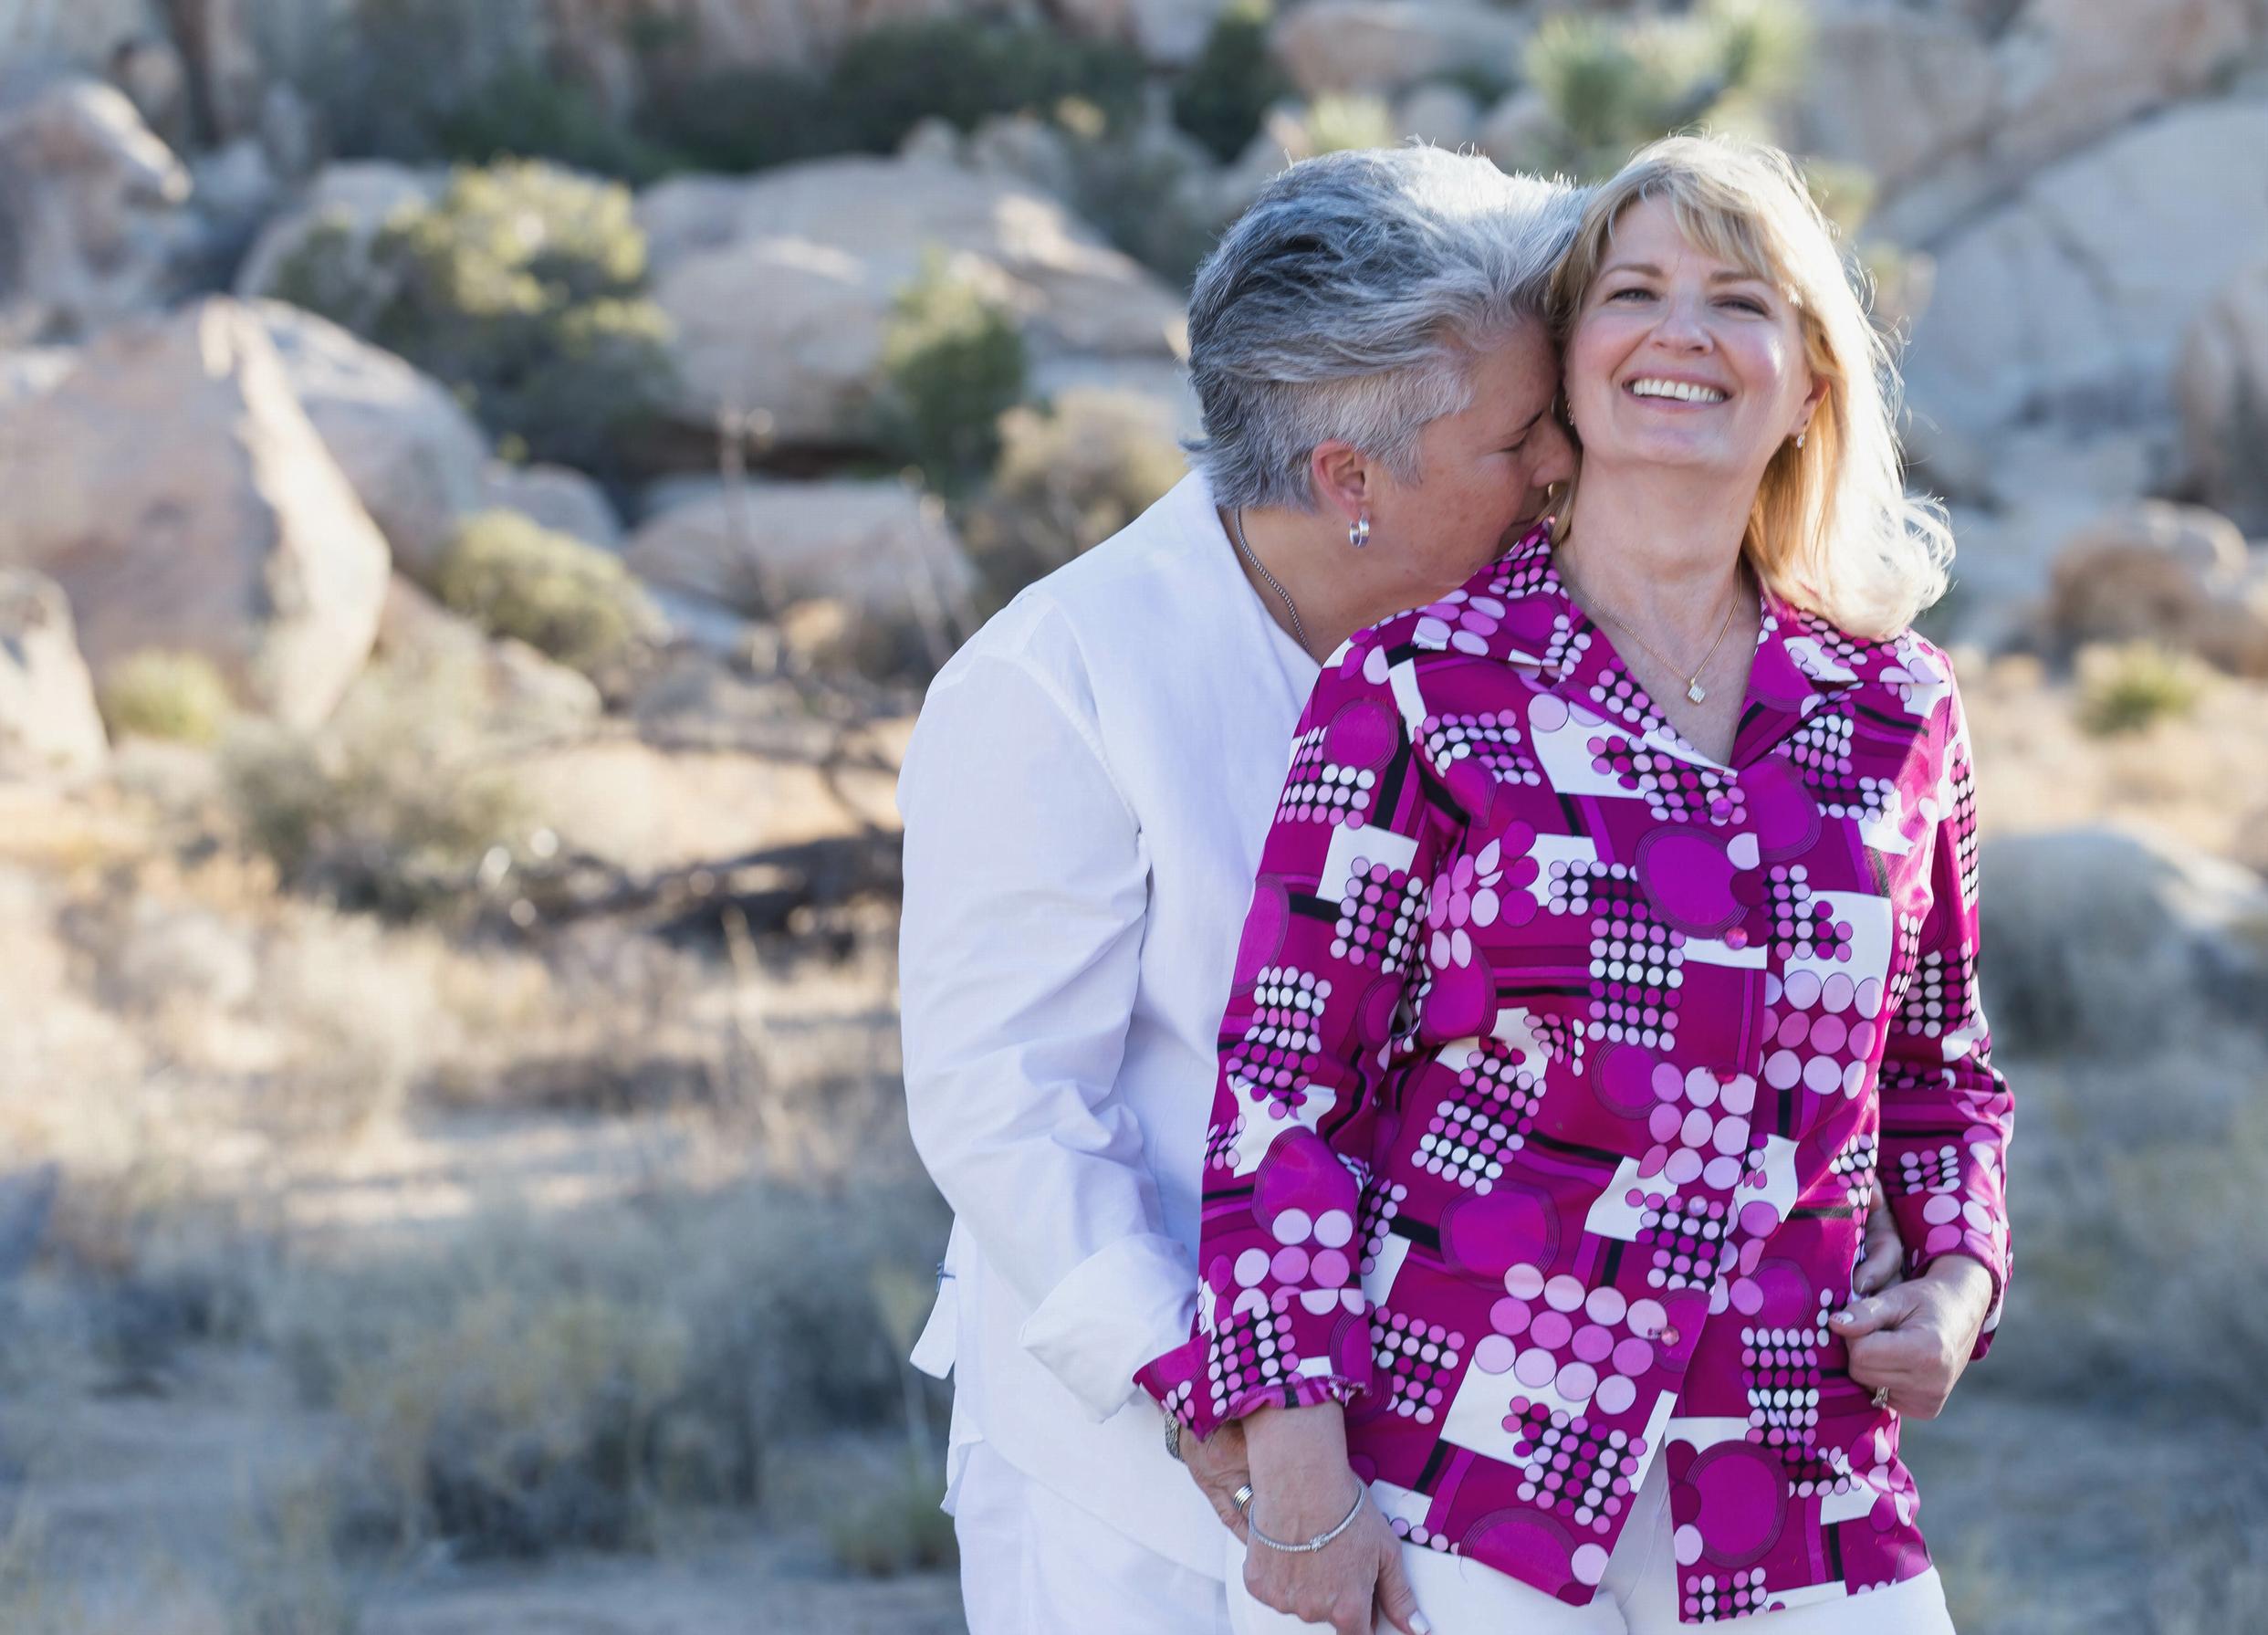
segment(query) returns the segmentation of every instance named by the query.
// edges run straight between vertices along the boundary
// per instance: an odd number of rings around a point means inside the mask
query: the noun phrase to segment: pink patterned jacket
[[[1968,738],[1947,659],[1916,634],[1866,642],[1769,599],[1730,767],[1710,762],[1665,723],[1559,581],[1541,529],[1448,598],[1358,634],[1326,665],[1300,726],[1242,939],[1221,1035],[1201,1226],[1199,1315],[1190,1341],[1144,1367],[1137,1380],[1201,1435],[1262,1405],[1343,1400],[1353,1462],[1404,1538],[1480,1561],[1573,1604],[1589,1603],[1650,1461],[1667,1458],[1683,1622],[1704,1622],[1862,1593],[1928,1567],[1896,1413],[1873,1408],[1825,1319],[1847,1302],[1877,1169],[1907,1250],[1909,1275],[1949,1251],[1982,1261],[1995,1285],[1979,1357],[1998,1324],[2010,1255],[2002,1179],[2012,1110],[1976,998],[1976,833]]]

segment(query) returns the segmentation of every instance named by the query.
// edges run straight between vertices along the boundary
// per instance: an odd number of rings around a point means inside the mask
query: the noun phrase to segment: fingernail
[[[1411,1626],[1416,1635],[1431,1635],[1432,1626],[1421,1612],[1412,1612]]]

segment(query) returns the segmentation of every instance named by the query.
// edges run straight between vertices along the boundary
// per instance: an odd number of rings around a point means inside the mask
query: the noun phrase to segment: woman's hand
[[[1991,1275],[1979,1261],[1962,1253],[1940,1255],[1921,1276],[1857,1300],[1829,1318],[1832,1332],[1845,1342],[1852,1379],[1869,1389],[1888,1387],[1888,1405],[1907,1418],[1936,1418],[1968,1362],[1991,1305]]]
[[[1181,1456],[1190,1473],[1223,1524],[1241,1540],[1247,1537],[1246,1521],[1234,1504],[1237,1491],[1250,1481],[1248,1452],[1242,1420],[1232,1420],[1219,1426],[1211,1436],[1201,1441],[1185,1431],[1180,1443]]]
[[[1248,1514],[1252,1528],[1281,1542],[1298,1543],[1332,1529],[1361,1500],[1353,1523],[1329,1544],[1312,1553],[1289,1553],[1250,1541],[1243,1570],[1246,1588],[1260,1604],[1343,1635],[1370,1635],[1379,1616],[1406,1635],[1429,1635],[1431,1626],[1419,1611],[1402,1567],[1400,1543],[1353,1473],[1347,1459],[1343,1411],[1336,1403],[1301,1408],[1263,1410],[1245,1419],[1255,1494]]]

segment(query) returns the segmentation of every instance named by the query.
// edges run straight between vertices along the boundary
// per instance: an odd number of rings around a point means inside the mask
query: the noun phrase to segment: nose
[[[1665,301],[1662,313],[1652,338],[1657,344],[1681,351],[1698,351],[1709,350],[1711,340],[1702,297],[1689,293],[1678,293]]]

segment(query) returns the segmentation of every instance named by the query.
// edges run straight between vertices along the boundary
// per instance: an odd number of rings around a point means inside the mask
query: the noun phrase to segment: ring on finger
[[[1872,1394],[1871,1400],[1874,1407],[1879,1410],[1887,1408],[1889,1401],[1889,1389],[1886,1384],[1876,1388]]]
[[[1232,1504],[1239,1515],[1249,1520],[1249,1507],[1254,1496],[1254,1488],[1248,1483],[1239,1485],[1232,1495]]]

